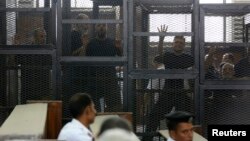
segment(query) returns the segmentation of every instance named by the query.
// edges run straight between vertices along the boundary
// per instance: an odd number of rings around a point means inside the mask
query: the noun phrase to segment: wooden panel
[[[45,135],[46,137],[46,131],[45,133],[46,128],[47,110],[48,107],[46,103],[34,103],[36,104],[31,104],[19,105],[15,106],[15,108],[11,113],[2,126],[0,130],[0,140],[15,139],[39,139],[44,138]]]
[[[62,102],[60,101],[36,101],[30,100],[32,101],[27,101],[27,103],[48,103],[47,119],[46,130],[47,128],[46,137],[48,139],[57,139],[59,133],[62,127]]]

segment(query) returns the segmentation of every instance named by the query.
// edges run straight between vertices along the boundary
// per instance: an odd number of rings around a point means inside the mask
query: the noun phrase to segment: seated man
[[[95,106],[92,99],[91,98],[88,94],[80,93],[76,93],[78,94],[73,95],[70,100],[69,107],[71,113],[73,117],[72,121],[68,123],[64,126],[60,132],[59,137],[58,135],[58,140],[73,141],[93,141],[94,137],[93,137],[92,133],[89,128],[89,125],[94,122],[94,121],[96,114]]]
[[[168,119],[167,125],[169,133],[169,137],[170,136],[167,141],[192,141],[193,139],[193,122],[192,124],[193,118],[194,116],[189,113],[182,111],[175,111],[173,112],[172,112],[167,115],[166,114],[167,121]]]

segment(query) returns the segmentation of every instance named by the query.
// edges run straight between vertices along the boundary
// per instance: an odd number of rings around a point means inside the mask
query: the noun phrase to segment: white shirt
[[[169,136],[167,140],[168,141],[176,141],[174,140]]]
[[[72,121],[68,123],[64,126],[60,132],[59,137],[58,135],[58,140],[71,141],[92,141],[93,139],[93,135],[89,130],[89,129],[84,126],[81,122],[75,119],[72,119]]]
[[[155,90],[159,89],[162,90],[164,87],[165,83],[165,79],[160,79],[156,78],[158,79],[150,79],[148,85],[147,84],[147,89],[151,90],[152,89],[157,89]],[[157,102],[159,99],[159,93],[155,93],[154,96],[154,103],[158,103]],[[164,70],[165,68],[163,64],[162,66],[158,67],[157,70]]]

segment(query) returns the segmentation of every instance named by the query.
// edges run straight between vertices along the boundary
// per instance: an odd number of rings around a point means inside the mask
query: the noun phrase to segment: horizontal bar
[[[166,70],[135,70],[131,72],[130,71],[129,77],[132,79],[145,79],[158,78],[175,79],[196,79],[194,78],[198,77],[198,71],[194,70],[179,70],[171,69],[173,70],[168,69]]]
[[[0,8],[0,12],[50,12],[51,8],[45,7],[47,8]]]
[[[26,50],[17,48],[14,50],[7,49],[3,50],[5,49],[0,49],[0,54],[6,54],[4,55],[13,54],[50,54],[50,55],[55,53],[55,49],[24,49]]]
[[[158,5],[189,5],[193,4],[193,0],[134,0],[136,4],[141,4],[139,3],[143,4]]]
[[[98,4],[98,5],[105,6],[112,6],[123,5],[123,0],[104,0],[106,1],[102,0],[91,0],[94,2]]]
[[[232,47],[239,46],[237,47],[242,46],[250,46],[250,43],[230,43],[216,42],[211,43],[207,42],[203,44],[206,46],[221,46]]]
[[[100,19],[90,19],[88,20],[84,19],[86,20],[72,19],[63,19],[62,22],[64,24],[71,24],[82,23],[86,23],[93,24],[100,23],[115,24],[119,24],[123,23],[123,20],[114,20]]]
[[[193,33],[191,32],[168,32],[164,33],[154,32],[134,32],[133,35],[136,36],[193,36]]]
[[[47,44],[43,45],[0,45],[0,50],[11,50],[22,49],[26,50],[24,49],[45,49],[43,48],[47,49],[51,49],[55,48],[55,46],[51,44]]]
[[[216,15],[225,14],[229,16],[232,14],[237,14],[241,15],[245,14],[250,13],[250,5],[248,4],[201,4],[200,7],[201,8],[206,12],[204,13],[214,13]]]
[[[226,89],[237,90],[250,90],[250,85],[200,85],[202,90],[222,90]]]
[[[79,64],[96,65],[114,65],[121,64],[123,65],[126,61],[127,63],[127,57],[85,57],[87,56],[82,57],[76,56],[77,57],[73,56],[63,56],[65,57],[61,57],[60,63],[65,64]]]
[[[239,85],[249,85],[250,83],[250,79],[248,80],[240,80],[234,79],[236,80],[206,80],[204,81],[204,85],[236,85],[234,84]]]
[[[191,14],[193,11],[191,6],[187,7],[179,7],[181,6],[177,7],[164,6],[149,6],[145,5],[146,10],[151,14]]]

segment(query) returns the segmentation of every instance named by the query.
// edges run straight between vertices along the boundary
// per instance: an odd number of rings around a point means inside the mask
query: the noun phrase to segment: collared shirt
[[[167,140],[168,141],[176,141],[174,140],[169,136]]]
[[[82,123],[75,119],[72,119],[72,121],[68,123],[64,126],[60,132],[59,137],[58,135],[58,140],[73,141],[93,141],[93,135],[89,129],[82,124]]]

